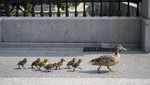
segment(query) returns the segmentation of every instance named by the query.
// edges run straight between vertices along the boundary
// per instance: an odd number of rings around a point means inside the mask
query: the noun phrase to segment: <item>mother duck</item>
[[[98,65],[99,66],[98,71],[100,71],[101,66],[107,66],[108,69],[112,72],[117,72],[114,70],[110,69],[109,65],[110,66],[112,66],[118,64],[120,60],[120,56],[119,51],[123,50],[126,51],[127,49],[120,45],[118,45],[115,49],[115,55],[111,56],[112,55],[107,55],[101,56],[97,58],[90,61],[90,64],[94,65]]]

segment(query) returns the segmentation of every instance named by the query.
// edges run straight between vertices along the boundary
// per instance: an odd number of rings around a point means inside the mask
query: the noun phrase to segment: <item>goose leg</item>
[[[108,65],[107,68],[112,72],[117,72],[117,71],[110,69]]]
[[[101,65],[100,66],[97,70],[100,71]]]

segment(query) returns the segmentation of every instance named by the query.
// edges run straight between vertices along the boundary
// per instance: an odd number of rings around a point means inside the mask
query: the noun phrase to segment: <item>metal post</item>
[[[45,16],[43,14],[43,2],[44,1],[40,0],[41,8],[41,12],[40,13],[41,17]]]
[[[66,17],[70,16],[69,15],[68,6],[68,0],[66,0]]]
[[[118,5],[118,16],[121,16],[120,4],[121,3],[120,0],[119,0]]]
[[[136,1],[137,5],[136,16],[139,16],[139,0]]]
[[[60,17],[60,5],[58,0],[57,1],[57,5],[58,11],[57,12],[57,16]]]
[[[34,0],[32,0],[32,16],[35,17],[35,13],[34,8],[35,5]]]
[[[83,8],[84,8],[83,12],[83,16],[86,17],[86,13],[85,6],[85,0],[82,1],[84,1]]]
[[[27,4],[26,0],[22,0],[24,1],[24,15],[26,18],[27,14],[26,10],[27,8]]]
[[[2,15],[1,10],[1,6],[0,9],[0,18]],[[1,0],[0,1],[0,6],[1,4]]]
[[[129,9],[130,4],[129,0],[128,1],[127,12],[127,16],[130,16],[130,7]]]
[[[17,18],[19,14],[18,13],[18,8],[19,4],[18,6],[18,0],[15,0],[16,4],[16,16]]]
[[[7,0],[6,5],[6,14],[9,18],[10,15],[9,8],[9,0]]]
[[[95,16],[94,9],[94,0],[92,0],[92,14],[91,14],[93,18]]]
[[[77,8],[77,1],[75,0],[75,17],[79,16],[78,15]]]
[[[109,0],[109,16],[112,16],[112,2],[113,1]]]
[[[101,5],[100,8],[100,16],[103,16],[103,0],[101,0],[100,5]]]
[[[49,0],[49,17],[52,17],[51,5],[51,0]]]

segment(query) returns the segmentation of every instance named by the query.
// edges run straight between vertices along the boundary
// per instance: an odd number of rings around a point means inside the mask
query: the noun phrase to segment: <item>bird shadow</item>
[[[66,72],[82,72],[84,70],[79,69],[81,70],[75,70],[75,71],[72,69],[71,69]]]
[[[53,71],[40,71],[43,73],[51,73]]]
[[[103,70],[99,71],[95,70],[92,70],[88,71],[81,71],[81,73],[94,74],[105,74],[110,72],[108,71]]]
[[[74,72],[76,71],[70,70],[66,71],[69,72]]]
[[[37,68],[33,68],[29,67],[28,69],[32,69],[33,70]]]
[[[61,69],[68,69],[68,70],[72,68],[65,67]]]
[[[32,71],[41,71],[38,69],[32,69]],[[31,69],[31,68],[30,67],[30,69]]]
[[[15,70],[21,70],[23,68],[12,68]]]

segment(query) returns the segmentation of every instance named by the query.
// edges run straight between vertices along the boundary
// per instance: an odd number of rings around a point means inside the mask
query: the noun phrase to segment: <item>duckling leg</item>
[[[82,70],[81,66],[80,68],[79,66],[78,68]]]
[[[71,69],[69,65],[68,68],[69,69]]]
[[[100,71],[101,65],[100,66],[97,70]]]
[[[38,68],[37,64],[36,67],[37,68]]]
[[[22,65],[23,69],[25,69],[24,65]]]
[[[55,69],[57,70],[58,66],[57,65]]]
[[[39,67],[40,72],[41,71],[41,67]]]
[[[18,69],[21,69],[20,66],[21,65],[18,65]]]
[[[51,69],[48,69],[48,72],[51,72]]]
[[[59,65],[59,70],[62,70],[60,67]]]
[[[31,67],[33,69],[34,69],[32,64]]]
[[[110,69],[108,65],[107,68],[112,72],[117,72],[117,71]]]
[[[75,71],[75,67],[74,66],[73,71]]]

